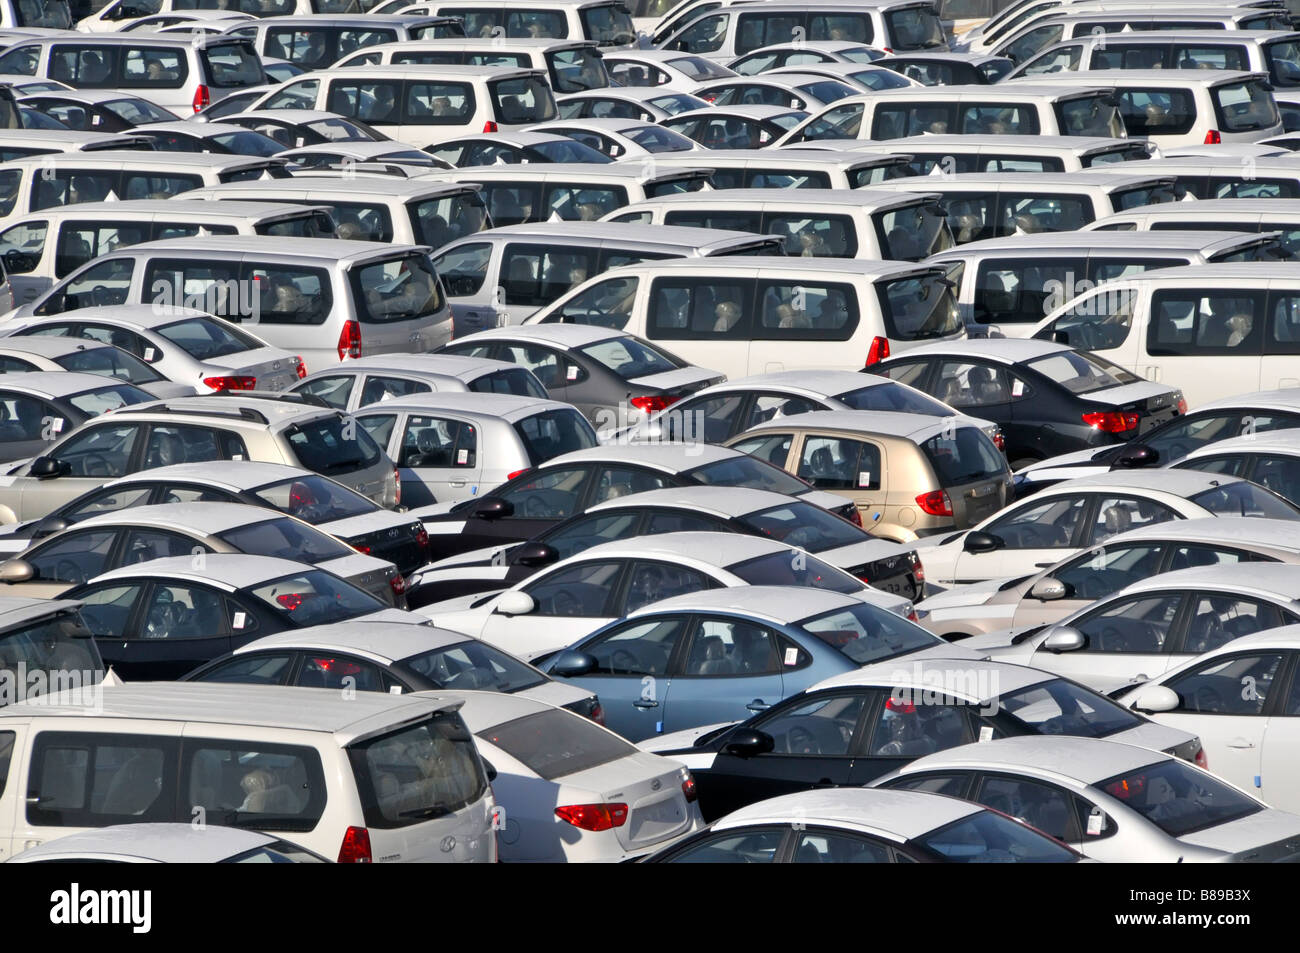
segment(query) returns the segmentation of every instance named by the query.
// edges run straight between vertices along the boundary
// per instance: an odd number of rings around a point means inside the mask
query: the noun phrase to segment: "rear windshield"
[[[280,518],[232,529],[217,536],[240,552],[288,559],[314,565],[326,560],[341,558],[356,554],[351,548],[318,530],[292,519]]]
[[[731,459],[722,460],[696,468],[683,474],[688,479],[706,485],[733,486],[768,490],[789,495],[799,495],[809,491],[809,485],[783,470],[763,461],[747,456],[739,456]]]
[[[209,85],[223,89],[234,89],[262,85],[268,82],[260,59],[249,44],[232,43],[199,50]]]
[[[1026,367],[1043,375],[1074,394],[1085,394],[1140,381],[1141,379],[1120,367],[1086,352],[1063,351],[1027,362]]]
[[[78,688],[100,683],[103,676],[103,663],[90,633],[76,612],[65,612],[0,635],[0,672],[8,673],[11,680],[25,668],[28,673],[39,671],[57,674],[66,681],[26,679],[20,683],[11,681],[11,689],[21,687],[25,697],[43,693],[50,688]],[[15,698],[10,697],[0,697],[0,705]]]
[[[1246,481],[1237,481],[1224,486],[1215,487],[1190,497],[1191,501],[1201,506],[1217,516],[1259,517],[1294,520],[1300,518],[1300,511],[1281,497],[1262,487]]]
[[[340,416],[325,417],[291,427],[286,434],[291,448],[302,467],[327,476],[350,473],[372,467],[380,462],[382,451],[363,427],[356,426],[354,421]]]
[[[318,570],[311,570],[303,573],[278,579],[253,588],[251,593],[292,627],[306,627],[341,622],[389,608],[375,597],[340,578]]]
[[[472,392],[505,394],[542,399],[548,399],[548,393],[531,371],[523,367],[490,372],[470,382],[467,388]]]
[[[129,405],[148,402],[157,399],[152,395],[130,384],[123,383],[119,385],[111,385],[82,392],[65,398],[69,404],[87,416],[94,416]]]
[[[316,475],[305,475],[253,490],[255,496],[269,506],[313,524],[323,523],[371,513],[379,509],[375,503],[348,488]]]
[[[911,276],[876,283],[887,333],[890,338],[900,341],[911,341],[942,337],[958,332],[962,325],[950,282],[938,272]]]
[[[1257,79],[1213,87],[1211,93],[1220,129],[1231,132],[1241,132],[1262,130],[1277,125],[1280,121],[1275,101],[1269,89]]]
[[[796,626],[838,651],[856,665],[861,666],[944,644],[941,640],[917,625],[892,612],[873,605],[863,604],[855,607],[839,609],[803,620]]]
[[[635,755],[639,749],[621,738],[578,715],[561,710],[549,710],[517,719],[478,733],[478,737],[504,751],[544,780],[551,780],[577,773]]]
[[[353,267],[348,274],[353,288],[356,313],[361,322],[374,324],[416,320],[437,314],[445,308],[446,302],[443,289],[428,255],[416,253],[398,259]]]
[[[1004,814],[982,810],[917,838],[914,843],[950,863],[1073,863],[1080,859],[1068,847]]]
[[[1095,787],[1124,803],[1171,836],[1178,837],[1203,829],[1224,824],[1259,812],[1263,806],[1220,780],[1173,758],[1098,783]]]
[[[13,4],[16,26],[30,28],[47,28],[59,30],[71,30],[74,25],[71,4],[66,0],[17,0]],[[87,9],[83,15],[88,15],[91,11]]]
[[[551,89],[544,80],[536,76],[527,76],[490,82],[488,86],[496,117],[501,123],[516,124],[534,124],[556,119],[556,106]]]
[[[940,401],[910,387],[895,383],[890,383],[861,388],[837,395],[833,398],[854,410],[885,411],[924,414],[934,416],[954,416],[953,409]]]
[[[610,86],[609,76],[599,53],[589,47],[583,47],[557,51],[547,56],[552,79],[553,90],[557,93],[569,93]]]
[[[480,195],[476,192],[463,192],[440,198],[409,202],[407,207],[417,242],[424,244],[436,249],[456,239],[477,233],[488,227],[486,208]]]
[[[1276,42],[1262,45],[1264,57],[1268,67],[1271,81],[1275,87],[1292,87],[1300,85],[1300,44],[1293,40],[1281,40]]]
[[[915,7],[884,13],[884,19],[888,29],[892,50],[948,49],[948,43],[939,17],[934,9],[929,7]]]
[[[536,467],[557,456],[579,450],[592,448],[598,445],[596,434],[586,419],[576,410],[566,408],[545,411],[526,418],[514,424],[514,429],[523,443],[532,467]]]
[[[578,349],[578,353],[582,354],[614,373],[617,377],[626,380],[677,370],[681,365],[631,336],[613,338]]]
[[[471,735],[458,712],[439,712],[427,721],[391,734],[349,746],[348,753],[361,797],[366,825],[382,830],[410,826],[450,815],[481,799],[488,790],[488,781]]]
[[[1034,733],[1101,738],[1138,726],[1141,722],[1138,716],[1101,695],[1062,679],[1053,679],[1002,696],[997,700],[1002,710]]]
[[[157,328],[159,335],[178,346],[190,356],[202,361],[253,350],[263,347],[260,343],[241,331],[224,323],[205,318],[192,318]]]
[[[622,3],[581,9],[578,12],[585,38],[593,41],[602,46],[619,46],[636,42],[637,36],[632,20]]]
[[[940,434],[925,441],[920,445],[935,472],[941,487],[957,487],[976,482],[1000,478],[1007,474],[1007,462],[990,439],[977,427],[966,426],[957,428],[951,436]]]
[[[152,368],[131,354],[116,347],[100,347],[79,350],[54,360],[67,371],[90,373],[116,378],[135,385],[156,382],[165,379]]]
[[[794,501],[741,517],[740,522],[757,535],[815,553],[863,542],[869,538],[864,531],[823,509],[805,502]]]
[[[841,593],[854,593],[862,591],[865,587],[859,580],[845,572],[815,557],[807,555],[796,550],[782,550],[725,567],[727,571],[739,577],[748,585],[800,586],[828,590]]]
[[[888,260],[917,261],[952,247],[953,238],[947,223],[946,213],[936,203],[926,202],[894,209],[878,213],[874,216],[882,249],[882,258]]]
[[[407,658],[396,663],[397,668],[408,670],[430,681],[439,689],[458,690],[481,690],[505,693],[513,693],[540,685],[548,680],[533,668],[491,646],[476,640],[467,640],[446,647]]]
[[[334,223],[326,211],[307,213],[256,226],[255,233],[265,236],[305,238],[336,238]]]
[[[1132,144],[1082,156],[1080,160],[1083,169],[1129,161],[1149,160],[1151,156],[1144,143]]]

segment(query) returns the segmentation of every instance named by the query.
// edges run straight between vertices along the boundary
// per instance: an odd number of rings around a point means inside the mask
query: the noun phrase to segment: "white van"
[[[1173,176],[1180,197],[1189,196],[1198,200],[1234,198],[1255,199],[1300,199],[1300,162],[1289,152],[1274,156],[1175,156],[1148,163],[1142,167],[1144,172]],[[1121,172],[1122,166],[1109,166],[1100,171]]]
[[[705,166],[713,169],[708,181],[713,189],[770,189],[775,188],[858,189],[910,174],[906,154],[847,154],[791,148],[777,151],[772,149],[742,149],[712,150],[705,153],[655,154],[654,166],[669,169],[682,167]]]
[[[268,83],[262,64],[250,42],[236,38],[196,35],[190,39],[135,32],[122,34],[70,34],[65,37],[37,38],[14,43],[0,55],[0,73],[52,79],[78,89],[132,90],[152,103],[182,115],[191,115],[236,91]]]
[[[943,268],[904,263],[845,260],[736,257],[674,260],[626,266],[592,279],[525,323],[558,322],[584,323],[619,328],[658,344],[689,363],[718,370],[730,378],[795,369],[857,369],[921,342],[966,337]]]
[[[988,135],[1126,137],[1124,126],[1107,81],[1097,76],[1088,88],[1062,87],[1047,83],[928,87],[918,87],[844,98],[792,129],[777,145],[784,146],[822,139],[890,140],[927,134],[984,134]]]
[[[277,16],[231,26],[222,35],[249,39],[261,57],[285,60],[307,71],[324,69],[357,50],[385,44],[464,37],[463,26],[458,19],[442,17],[354,14],[343,16]]]
[[[207,185],[257,178],[288,178],[282,160],[213,154],[139,151],[68,152],[17,160],[0,165],[0,220],[46,209],[88,202],[141,199],[164,199]]]
[[[520,323],[584,281],[613,267],[670,258],[751,255],[769,256],[782,254],[782,241],[774,236],[741,231],[594,222],[547,222],[500,227],[447,245],[434,256],[434,264],[446,288],[454,315],[455,338],[491,327]]]
[[[0,163],[37,155],[52,155],[58,153],[134,150],[153,151],[152,143],[144,137],[125,133],[113,134],[72,130],[47,130],[13,129],[0,131]]]
[[[83,307],[128,304],[195,307],[242,324],[267,343],[300,354],[306,366],[317,371],[345,359],[387,353],[418,353],[439,347],[451,338],[451,314],[426,247],[327,239],[236,236],[158,240],[102,255],[67,277],[38,300],[19,309],[18,314],[51,315]]]
[[[786,255],[808,258],[854,258],[874,260],[918,260],[951,247],[953,241],[939,193],[904,193],[870,189],[847,192],[831,189],[748,188],[720,190],[662,197],[641,202],[606,217],[611,222],[737,230],[781,237]]]
[[[1092,351],[1145,378],[1181,389],[1191,407],[1245,391],[1300,387],[1300,277],[1294,263],[1205,264],[1164,269],[1102,285],[1063,304],[1033,329],[1033,336]]]
[[[461,18],[468,37],[512,39],[520,38],[589,40],[604,48],[621,48],[634,45],[638,38],[623,0],[430,0],[403,9],[398,12],[432,14]]]
[[[556,118],[556,104],[544,72],[509,68],[454,66],[409,66],[398,69],[382,67],[350,67],[316,71],[283,83],[249,106],[246,111],[287,108],[323,110],[361,121],[390,138],[421,148],[472,133],[519,130]]]
[[[1222,231],[1183,231],[1138,237],[1125,232],[1066,232],[1011,236],[969,243],[926,259],[926,263],[950,266],[949,278],[957,284],[955,292],[968,333],[972,336],[1026,337],[1051,309],[1076,293],[1108,281],[1137,275],[1152,269],[1235,261],[1275,261],[1283,252],[1278,243],[1278,234]]]
[[[437,693],[394,694],[280,686],[158,682],[55,695],[0,708],[0,803],[0,859],[66,835],[113,824],[197,821],[283,834],[300,845],[339,862],[495,862],[496,852],[489,773],[459,712],[463,699]]]
[[[141,18],[176,12],[190,13],[219,10],[219,2],[224,2],[223,12],[236,16],[243,14],[254,17],[279,17],[316,14],[351,15],[363,13],[371,4],[366,0],[115,0],[106,4],[99,0],[90,0],[90,6],[96,9],[76,22],[77,31],[95,33],[108,31],[131,30],[131,22]],[[76,0],[79,6],[86,0]],[[45,0],[48,6],[52,0]]]
[[[356,51],[340,59],[336,66],[462,65],[480,67],[505,67],[545,71],[554,93],[564,94],[611,86],[610,79],[597,44],[591,41],[493,37],[489,39],[480,38],[412,41],[383,44]]]
[[[103,253],[149,241],[203,235],[269,235],[285,237],[333,237],[334,224],[326,208],[278,203],[231,202],[222,203],[175,199],[92,203],[48,209],[18,219],[0,229],[0,258],[9,276],[16,306],[32,302],[59,280]]]
[[[909,157],[906,167],[915,175],[991,172],[1071,172],[1158,157],[1160,149],[1146,141],[1123,138],[1044,135],[1012,138],[994,135],[946,135],[925,134],[876,143],[863,140],[812,140],[785,147],[780,151],[797,150],[847,151],[859,154],[904,154]]]
[[[473,235],[491,226],[477,183],[441,182],[425,179],[376,178],[350,179],[336,175],[314,177],[300,176],[284,179],[234,182],[186,193],[186,199],[301,204],[326,208],[335,223],[336,237],[353,240],[423,245],[436,249],[450,241]]]
[[[1266,74],[1223,70],[1184,70],[1180,69],[1116,70],[1064,74],[1005,81],[998,88],[1014,89],[1024,84],[1049,82],[1065,90],[1104,82],[1113,92],[1128,137],[1142,137],[1165,149],[1177,146],[1256,141],[1283,133],[1283,126]]]
[[[1277,233],[1280,245],[1292,259],[1300,258],[1300,199],[1253,199],[1219,199],[1146,206],[1102,218],[1084,227],[1084,231],[1161,231],[1212,230]]]

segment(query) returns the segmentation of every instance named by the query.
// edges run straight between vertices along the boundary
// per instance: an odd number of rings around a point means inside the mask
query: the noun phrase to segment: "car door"
[[[791,472],[817,489],[831,492],[854,501],[861,515],[862,525],[869,527],[884,519],[889,486],[887,475],[888,457],[883,443],[871,440],[808,433],[803,436],[798,448],[795,467]]]
[[[868,714],[850,779],[852,785],[863,785],[916,759],[935,752],[976,741],[979,735],[976,708],[958,699],[941,694],[941,690],[897,687],[890,691],[879,690]]]
[[[707,819],[720,817],[745,805],[783,794],[849,784],[865,711],[880,699],[880,691],[864,688],[844,688],[797,695],[746,723],[746,727],[772,736],[774,743],[772,751],[743,755],[726,750],[725,742],[708,770],[696,772],[702,808]]]
[[[596,467],[595,478],[592,482],[588,499],[584,505],[588,507],[613,499],[667,487],[676,482],[667,474],[642,467],[611,464],[603,464]]]
[[[1189,731],[1199,736],[1210,770],[1234,784],[1267,800],[1262,783],[1264,750],[1274,685],[1279,684],[1287,654],[1281,651],[1245,650],[1227,655],[1219,655],[1176,676],[1163,684],[1179,696],[1178,708],[1154,716],[1159,723]],[[1280,784],[1274,784],[1275,792],[1281,793]]]
[[[51,598],[59,595],[73,586],[82,584],[114,567],[113,558],[120,533],[116,527],[68,531],[38,545],[18,557],[33,568],[33,577],[29,582],[0,588],[0,594],[36,598]]]
[[[1027,591],[1015,608],[1011,623],[1012,628],[1023,628],[1056,622],[1086,607],[1093,602],[1110,596],[1124,588],[1160,572],[1168,545],[1160,542],[1108,546],[1088,551],[1065,563],[1055,571],[1041,578],[1053,578],[1066,586],[1063,598],[1048,600],[1037,598]]]
[[[567,393],[570,382],[578,379],[581,368],[558,350],[550,347],[521,343],[507,343],[499,346],[492,355],[495,359],[523,366],[532,372],[546,389],[550,399],[569,403]],[[585,407],[578,407],[586,416],[590,417]],[[510,288],[510,278],[501,279]],[[518,258],[515,263],[526,263],[526,259]]]
[[[635,743],[665,731],[664,714],[676,678],[670,674],[670,665],[692,621],[688,614],[625,621],[575,648],[596,659],[596,666],[586,674],[565,680],[596,694],[601,700],[607,727]]]
[[[1300,678],[1296,677],[1297,652],[1286,652],[1291,669],[1285,678],[1279,676],[1274,683],[1275,702],[1271,701],[1265,708],[1269,713],[1261,750],[1260,784],[1251,789],[1273,807],[1293,812],[1300,811],[1300,764],[1295,757],[1296,745],[1300,743]]]
[[[471,515],[463,533],[471,537],[474,548],[534,538],[568,517],[584,510],[593,477],[594,466],[555,466],[533,475],[526,475],[507,485],[506,489],[489,492],[488,498],[503,500],[511,506],[511,515],[487,519]]]
[[[953,572],[956,584],[1027,574],[1048,567],[1081,547],[1093,494],[1083,493],[1058,493],[1046,497],[1038,496],[1012,507],[980,528],[980,532],[996,537],[1001,543],[992,550],[978,551],[966,547],[957,555]],[[968,532],[962,547],[975,545]]]
[[[1184,591],[1132,594],[1107,600],[1069,624],[1084,635],[1085,643],[1080,649],[1066,652],[1052,652],[1041,645],[1047,633],[1035,637],[1038,642],[1027,664],[1077,681],[1099,692],[1106,693],[1156,677],[1168,669],[1170,648],[1175,644],[1188,610],[1189,598]]]
[[[1200,401],[1214,400],[1259,387],[1262,372],[1265,302],[1264,290],[1223,287],[1219,288],[1180,288],[1158,289],[1152,293],[1145,351],[1151,363],[1161,371],[1156,376],[1138,371],[1140,375],[1180,389]],[[1202,372],[1207,361],[1214,363],[1215,373],[1210,379]]]
[[[78,587],[68,593],[67,597],[82,601],[81,615],[97,646],[107,668],[113,668],[116,672],[123,664],[130,665],[130,648],[134,643],[134,621],[139,613],[140,603],[149,584],[141,579],[122,582],[107,582]]]
[[[747,620],[723,616],[699,615],[693,621],[690,642],[674,675],[674,693],[663,714],[663,730],[671,732],[703,725],[743,720],[769,708],[784,697],[785,651],[792,650],[790,665],[798,664],[800,649],[783,641],[774,629]]]
[[[159,581],[150,585],[123,638],[124,650],[117,670],[124,680],[172,680],[214,658],[227,653],[233,648],[231,622],[227,612],[227,601],[220,592],[207,586],[187,582]]]
[[[26,476],[16,479],[14,488],[19,488],[16,517],[20,520],[40,517],[111,479],[127,475],[137,469],[141,449],[143,425],[132,422],[116,422],[105,420],[85,425],[65,440],[51,448],[46,454],[65,467],[61,475],[44,478]]]
[[[403,505],[415,507],[465,498],[471,495],[470,487],[477,487],[484,471],[477,427],[468,421],[448,415],[406,413],[401,415],[400,432],[389,455],[397,462],[401,481]]]
[[[1085,534],[1080,541],[1080,545],[1087,546],[1099,544],[1120,533],[1181,518],[1172,508],[1160,503],[1132,495],[1099,495],[1085,523]]]
[[[1077,849],[1082,850],[1093,805],[1060,786],[1021,776],[981,771],[976,778],[976,786],[968,799],[1017,819]]]
[[[1203,654],[1217,649],[1234,639],[1283,626],[1300,622],[1300,616],[1271,602],[1228,594],[1201,593],[1193,594],[1180,642],[1171,645],[1170,668]]]

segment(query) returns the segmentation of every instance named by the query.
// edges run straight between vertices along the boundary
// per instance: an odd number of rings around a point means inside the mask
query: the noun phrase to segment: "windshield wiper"
[[[429,818],[449,815],[453,813],[451,809],[441,804],[437,804],[426,807],[400,812],[398,818],[407,818],[411,817],[420,818]]]

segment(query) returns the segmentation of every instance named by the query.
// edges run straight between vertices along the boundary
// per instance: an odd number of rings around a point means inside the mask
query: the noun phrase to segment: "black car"
[[[144,124],[178,122],[180,117],[148,101],[128,93],[108,94],[112,91],[69,91],[65,93],[45,93],[26,96],[19,101],[21,106],[33,109],[60,123],[66,128],[79,131],[112,133],[127,131]]]
[[[917,54],[883,56],[871,64],[890,69],[927,86],[946,85],[982,85],[996,83],[1007,75],[1015,66],[1014,60],[999,56],[971,56],[959,54]]]
[[[610,163],[612,159],[585,144],[562,134],[523,132],[519,133],[482,135],[463,138],[427,146],[424,151],[458,167],[469,167],[502,164],[547,163]]]
[[[809,484],[766,462],[728,448],[699,444],[629,444],[621,446],[603,446],[562,455],[514,477],[485,495],[413,511],[428,531],[430,560],[437,560],[474,550],[533,539],[567,519],[607,499],[656,489],[695,485],[742,486],[801,497],[861,526],[856,504],[835,495],[814,490]]]
[[[255,131],[242,128],[228,128],[223,124],[186,123],[166,123],[157,127],[139,128],[132,133],[148,140],[155,151],[202,153],[251,156],[270,158],[286,148],[275,140]]]
[[[924,575],[917,553],[875,538],[864,529],[813,504],[777,493],[732,487],[687,486],[610,499],[573,516],[525,543],[453,557],[424,569],[410,584],[407,603],[414,608],[463,595],[511,587],[543,568],[599,544],[638,536],[691,531],[738,533],[772,539],[804,549],[879,589],[915,600],[923,599]],[[876,551],[863,550],[862,544],[871,544]]]
[[[970,415],[996,422],[1002,430],[1006,455],[1014,471],[1050,457],[1094,447],[1110,446],[1145,434],[1187,410],[1180,390],[1142,379],[1107,360],[1062,344],[1032,339],[984,338],[919,347],[871,367],[872,372],[909,384]]]

